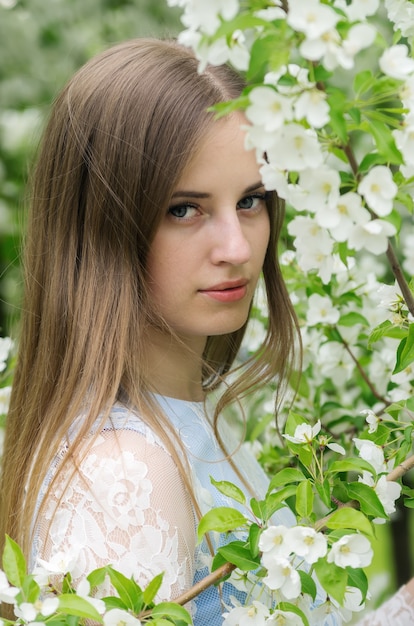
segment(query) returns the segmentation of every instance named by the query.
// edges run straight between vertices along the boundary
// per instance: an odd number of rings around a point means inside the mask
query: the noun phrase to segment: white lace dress
[[[71,472],[57,485],[46,504],[45,513],[36,527],[30,567],[35,566],[38,557],[48,560],[61,551],[77,556],[73,573],[74,581],[79,581],[93,569],[110,563],[127,576],[133,576],[142,587],[157,574],[164,571],[164,578],[157,599],[164,600],[176,597],[209,572],[211,557],[207,544],[197,545],[195,516],[191,500],[173,460],[163,444],[136,414],[119,404],[113,407],[106,426],[95,440],[77,472]],[[213,506],[235,506],[211,486],[210,478],[241,483],[216,443],[211,425],[203,414],[203,405],[169,398],[157,397],[162,408],[176,429],[188,452],[194,487],[203,513]],[[189,608],[196,626],[222,626],[222,614],[235,602],[244,600],[246,589],[243,582],[234,576],[219,587],[211,587],[200,595]],[[402,588],[384,607],[361,622],[359,626],[412,626],[414,622],[414,598]],[[268,482],[260,466],[248,450],[243,448],[236,453],[237,464],[259,498],[264,495]],[[38,500],[39,507],[57,466],[68,450],[63,444],[54,465],[48,473]],[[277,523],[291,525],[294,517],[286,508],[277,512]],[[316,626],[340,626],[340,616],[330,615]],[[228,541],[228,537],[217,535],[214,539],[217,547]]]

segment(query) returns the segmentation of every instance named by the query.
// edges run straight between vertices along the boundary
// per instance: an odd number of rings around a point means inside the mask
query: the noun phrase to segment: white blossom
[[[393,200],[397,194],[398,188],[393,180],[391,170],[387,167],[382,165],[378,165],[373,167],[365,177],[361,181],[358,187],[358,191],[365,199],[369,207],[378,215],[383,217],[391,213],[393,206]]]
[[[97,611],[100,614],[104,614],[105,610],[106,610],[106,606],[103,600],[96,598],[90,596],[91,588],[89,581],[84,577],[78,584],[76,590],[77,595],[88,601]]]
[[[249,320],[248,326],[245,335],[243,339],[243,346],[250,352],[255,352],[262,345],[264,340],[266,336],[266,329],[263,323],[259,319],[255,318]]]
[[[332,341],[328,341],[319,346],[316,356],[316,364],[317,362],[321,374],[334,381],[337,386],[341,386],[350,379],[353,374],[355,365],[350,356],[343,345],[337,342]]]
[[[287,558],[280,557],[276,557],[272,559],[266,558],[266,564],[261,561],[267,570],[267,575],[263,578],[263,582],[272,590],[279,590],[284,594],[287,599],[297,598],[299,596],[301,589],[301,583],[299,574]]]
[[[353,534],[345,535],[333,544],[326,560],[331,563],[333,562],[339,567],[345,568],[349,566],[355,568],[367,567],[371,562],[373,554],[370,542],[366,537],[360,534],[355,533]]]
[[[414,165],[414,116],[412,113],[410,116],[405,118],[402,128],[392,131],[395,141],[397,147],[400,151],[406,165]]]
[[[13,346],[13,341],[8,337],[0,337],[0,372],[4,370],[6,366],[7,360],[9,358],[10,352]]]
[[[397,79],[404,80],[409,76],[414,73],[414,60],[408,56],[409,50],[405,44],[397,44],[386,49],[381,56],[379,60],[379,66],[383,73]]]
[[[320,532],[316,532],[312,527],[296,526],[289,529],[289,539],[292,543],[294,553],[299,556],[304,558],[307,563],[312,564],[316,562],[320,558],[326,555],[327,551],[327,540],[324,534]]]
[[[128,612],[121,609],[115,608],[110,610],[103,616],[103,620],[104,626],[141,626],[141,621],[137,618],[132,615]]]
[[[4,572],[0,569],[0,602],[12,604],[15,602],[15,596],[19,593],[19,589],[10,585]]]
[[[340,315],[339,310],[335,308],[329,296],[322,296],[317,293],[313,293],[308,297],[307,324],[312,326],[319,323],[334,324],[339,320]]]
[[[325,223],[321,224],[317,216],[320,216],[324,207],[329,209],[336,206],[340,196],[340,177],[338,171],[323,165],[322,167],[316,169],[312,168],[307,168],[300,173],[300,192],[299,201],[294,205],[300,210],[308,210],[316,213],[316,221],[322,226],[328,227],[337,224],[339,217],[336,212],[331,213],[334,215],[333,221],[329,218],[329,211],[324,214],[325,218]]]
[[[211,0],[207,3],[203,0],[191,0],[191,2],[184,3],[180,3],[179,6],[184,7],[184,12],[181,18],[182,22],[186,28],[194,30],[199,30],[208,35],[213,35],[220,25],[220,17],[226,20],[231,20],[236,16],[239,10],[239,0]],[[175,0],[169,0],[171,3]]]
[[[349,4],[347,4],[346,0],[335,0],[335,6],[341,9],[345,12],[347,16],[350,21],[362,21],[367,17],[375,14],[379,7],[379,0],[354,0]]]
[[[50,574],[62,574],[71,573],[76,565],[77,559],[77,555],[72,552],[57,551],[48,561],[38,558],[36,563],[39,565]]]
[[[371,464],[376,472],[379,473],[384,472],[386,469],[384,454],[382,448],[370,440],[354,438],[353,440],[361,458],[365,460]]]
[[[414,34],[414,7],[411,0],[385,0],[385,7],[387,11],[389,20],[393,23],[394,30],[400,30],[403,37],[407,37],[411,38]]]
[[[314,39],[319,37],[334,27],[339,20],[339,16],[333,9],[326,5],[320,3],[319,0],[290,0],[289,5],[289,9],[287,17],[287,22],[293,29],[304,33],[308,39]]]
[[[291,100],[287,97],[280,94],[269,86],[262,86],[252,89],[248,97],[251,103],[246,110],[246,116],[252,123],[264,127],[265,132],[272,132],[278,129],[287,121],[291,120],[293,116]]]
[[[11,386],[0,387],[0,415],[5,414],[8,412],[9,405],[12,388]]]
[[[388,249],[388,238],[394,236],[397,231],[393,224],[384,220],[378,219],[374,219],[355,225],[349,235],[348,244],[351,249],[360,250],[365,249],[376,255],[383,254]]]
[[[404,257],[403,263],[403,267],[410,275],[414,275],[414,234],[409,234],[403,239],[402,246],[402,250]]]
[[[269,609],[261,603],[254,600],[250,606],[242,606],[234,608],[229,612],[224,614],[223,626],[266,626],[268,618],[270,614]]]
[[[380,422],[380,418],[370,409],[365,409],[360,412],[360,413],[366,416],[366,421],[369,427],[368,432],[371,434],[376,432],[379,424]]]
[[[402,488],[400,484],[394,481],[387,481],[385,474],[378,479],[378,480],[374,488],[376,493],[384,508],[386,514],[389,515],[396,511],[395,502],[400,496]]]
[[[289,529],[282,525],[272,525],[263,531],[259,540],[259,547],[263,554],[262,557],[262,561],[267,568],[268,558],[272,559],[276,557],[286,557],[290,555],[292,550],[291,544],[289,540]]]
[[[276,609],[266,622],[266,626],[303,626],[303,621],[299,615],[293,612],[289,611],[284,611]]]
[[[283,437],[290,441],[294,443],[300,444],[311,443],[312,441],[320,431],[321,427],[321,423],[319,419],[314,426],[304,423],[301,424],[296,427],[295,432],[293,436],[287,434],[283,434]]]
[[[330,118],[330,108],[326,100],[327,96],[325,92],[315,88],[303,92],[294,103],[295,118],[298,120],[306,119],[309,124],[314,128],[321,128],[329,122]]]
[[[302,126],[296,123],[287,123],[279,129],[268,151],[269,162],[275,165],[281,170],[287,170],[300,171],[309,167],[316,168],[320,166],[323,160],[321,147],[314,131],[310,129],[306,129]]]
[[[336,207],[330,210],[333,215],[337,216],[336,223],[329,226],[330,233],[335,240],[341,242],[346,241],[354,226],[359,223],[367,223],[370,219],[370,214],[362,205],[362,200],[360,195],[354,192],[347,192],[339,197]],[[320,222],[322,226],[324,222],[324,215],[319,210],[317,215],[320,215]]]

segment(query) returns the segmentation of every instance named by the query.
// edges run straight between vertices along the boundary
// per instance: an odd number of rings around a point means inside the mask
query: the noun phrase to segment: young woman
[[[244,83],[229,67],[210,67],[200,76],[192,53],[173,42],[144,39],[119,45],[96,57],[78,72],[56,100],[43,141],[34,178],[25,254],[26,287],[18,362],[8,422],[3,461],[0,538],[7,532],[23,546],[34,568],[38,558],[50,560],[63,552],[73,557],[75,583],[94,568],[109,563],[144,586],[157,573],[165,572],[159,598],[172,599],[208,573],[211,545],[196,546],[195,528],[200,515],[213,506],[228,503],[211,485],[210,478],[233,481],[261,496],[268,484],[259,466],[227,431],[220,417],[225,407],[278,376],[281,389],[294,359],[296,322],[277,262],[277,242],[284,212],[275,195],[264,191],[254,153],[244,150],[244,117],[239,112],[217,121],[208,107],[239,95]],[[269,331],[256,357],[228,377],[245,331],[256,285],[262,272],[269,306]],[[245,589],[235,580],[201,593],[191,608],[196,626],[219,626],[233,596],[242,600]],[[410,617],[414,616],[414,601],[405,588],[396,598]],[[279,513],[279,523],[290,523],[288,512]],[[333,616],[324,623],[337,624]]]

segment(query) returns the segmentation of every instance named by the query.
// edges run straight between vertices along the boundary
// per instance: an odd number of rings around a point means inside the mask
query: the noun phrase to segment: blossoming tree
[[[334,612],[339,624],[364,607],[369,585],[364,569],[371,564],[376,523],[387,522],[402,494],[405,506],[414,508],[414,492],[400,480],[413,465],[412,442],[414,407],[414,301],[411,276],[414,272],[414,235],[412,227],[414,170],[414,61],[410,42],[414,36],[414,4],[406,0],[167,0],[169,5],[181,7],[184,28],[178,39],[195,50],[202,72],[206,65],[229,62],[246,74],[248,86],[238,99],[216,106],[217,116],[243,109],[247,118],[247,149],[255,150],[265,186],[287,201],[287,220],[281,259],[286,280],[300,320],[304,353],[303,373],[291,381],[296,397],[282,412],[278,426],[271,423],[266,404],[274,390],[266,390],[247,410],[249,439],[271,477],[265,500],[249,500],[236,486],[223,482],[214,485],[238,505],[213,509],[202,518],[197,532],[244,530],[243,539],[233,537],[215,556],[210,577],[177,601],[184,603],[201,588],[235,572],[260,589],[259,595],[224,615],[224,626],[321,623]],[[83,587],[74,591],[67,573],[60,598],[40,601],[42,588],[54,574],[70,571],[69,564],[44,563],[36,578],[26,576],[24,560],[17,545],[8,540],[2,565],[7,576],[0,572],[0,600],[15,605],[16,622],[46,621],[72,624],[80,616],[107,624],[123,623],[135,626],[148,619],[161,625],[191,623],[186,611],[175,605],[155,604],[159,578],[143,591],[109,567],[91,573]],[[243,351],[254,352],[266,330],[266,303],[260,292],[254,306],[254,318]],[[90,597],[90,589],[108,574],[119,598],[102,602]],[[290,528],[272,523],[274,511],[288,505],[296,521]],[[319,587],[317,607],[309,615]],[[265,432],[261,445],[254,440]]]

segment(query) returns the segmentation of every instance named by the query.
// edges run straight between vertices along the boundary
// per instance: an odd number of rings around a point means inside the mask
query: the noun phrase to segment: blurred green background
[[[26,182],[40,133],[51,103],[57,93],[78,67],[96,53],[113,44],[126,39],[142,36],[174,36],[180,31],[179,11],[168,7],[166,0],[0,0],[0,336],[12,334],[19,315],[21,280],[19,272],[19,255],[26,203]]]

